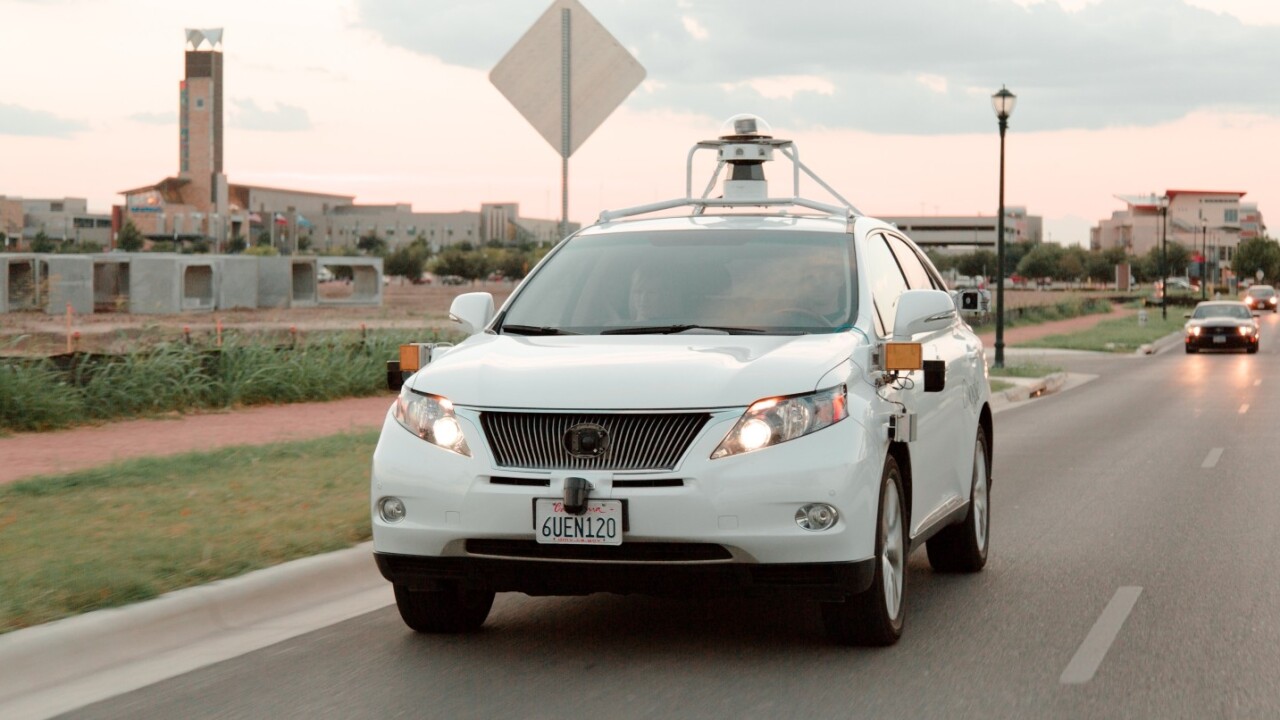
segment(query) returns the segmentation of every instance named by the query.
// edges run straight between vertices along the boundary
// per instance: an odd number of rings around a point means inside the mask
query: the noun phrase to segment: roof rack
[[[770,131],[763,121],[751,115],[740,115],[729,119],[726,125],[733,124],[734,131],[715,140],[700,141],[689,150],[686,163],[686,193],[684,197],[615,210],[605,210],[600,213],[598,223],[682,207],[693,207],[693,215],[701,215],[709,208],[732,207],[800,207],[848,219],[862,215],[860,211],[801,162],[798,149],[792,141],[773,138],[763,133]],[[761,164],[772,159],[774,149],[791,161],[793,188],[791,197],[768,197]],[[717,167],[700,197],[693,196],[693,161],[695,154],[702,150],[717,150],[718,156]],[[800,197],[799,186],[802,172],[838,200],[840,205]],[[725,179],[723,197],[709,197],[726,165],[731,167],[730,173]]]

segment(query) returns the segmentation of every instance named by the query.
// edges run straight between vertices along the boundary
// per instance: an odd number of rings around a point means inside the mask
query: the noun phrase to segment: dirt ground
[[[498,307],[504,302],[516,285],[511,282],[479,282],[455,286],[409,284],[395,277],[384,289],[384,301],[381,307],[338,306],[194,312],[171,315],[136,315],[127,313],[107,312],[72,316],[71,333],[80,333],[74,343],[77,350],[93,352],[120,352],[135,346],[139,340],[154,341],[179,339],[186,328],[196,337],[211,337],[220,321],[224,331],[255,332],[288,332],[292,327],[301,333],[319,331],[395,328],[448,327],[447,312],[454,297],[465,292],[491,292]],[[0,354],[43,355],[65,352],[69,327],[65,315],[50,316],[41,311],[0,314]],[[349,292],[349,284],[334,282],[319,285],[321,297],[342,297]]]
[[[38,433],[21,433],[0,439],[0,484],[32,476],[67,472],[137,457],[170,455],[234,445],[249,445],[310,438],[343,432],[380,428],[393,396],[387,395],[319,403],[305,403],[117,422],[99,426]],[[1012,343],[1089,328],[1104,320],[1135,313],[1132,309],[1117,309],[1113,313],[1086,316],[1006,330],[1006,341]],[[440,307],[447,305],[447,296],[438,294],[434,301]],[[990,333],[982,338],[989,348],[995,341]]]

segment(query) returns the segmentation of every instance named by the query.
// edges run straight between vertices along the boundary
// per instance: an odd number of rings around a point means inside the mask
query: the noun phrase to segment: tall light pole
[[[1202,249],[1201,256],[1202,260],[1201,273],[1202,300],[1207,299],[1208,264],[1207,249],[1207,219],[1201,217],[1202,223]]]
[[[1161,300],[1162,320],[1167,320],[1168,277],[1167,256],[1167,227],[1168,195],[1160,197],[1160,230],[1161,258],[1160,262],[1161,280]]]
[[[997,117],[1000,137],[999,206],[997,221],[997,287],[995,357],[994,368],[1004,368],[1004,303],[1005,253],[1004,222],[1005,211],[1004,206],[1004,173],[1005,137],[1008,125],[1008,120],[1016,103],[1016,96],[1002,85],[1001,89],[992,96],[992,106]]]

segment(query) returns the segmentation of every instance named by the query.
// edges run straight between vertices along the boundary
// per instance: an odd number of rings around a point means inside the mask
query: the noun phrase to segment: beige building
[[[0,196],[0,237],[4,238],[3,246],[9,249],[26,249],[37,235],[43,232],[47,237],[66,242],[92,242],[108,248],[112,236],[110,215],[89,212],[85,198],[34,199]]]
[[[936,248],[958,252],[970,252],[977,249],[994,249],[998,230],[996,215],[984,216],[893,216],[875,215],[880,219],[894,224],[915,242],[923,247]],[[1043,241],[1042,220],[1040,216],[1029,215],[1023,206],[1006,206],[1004,227],[1005,243],[1026,242],[1038,243]]]
[[[1208,272],[1221,282],[1231,277],[1231,263],[1240,240],[1265,234],[1265,225],[1256,204],[1240,202],[1244,191],[1181,190],[1170,189],[1162,195],[1116,195],[1126,206],[1091,230],[1091,249],[1122,247],[1132,255],[1144,255],[1159,245],[1161,238],[1177,243],[1190,251],[1193,259],[1192,275],[1198,274],[1194,266],[1201,256],[1207,259]]]

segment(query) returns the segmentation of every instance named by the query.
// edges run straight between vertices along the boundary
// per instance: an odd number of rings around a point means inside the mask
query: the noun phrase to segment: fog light
[[[386,522],[393,523],[403,520],[406,515],[406,509],[403,502],[399,499],[394,497],[385,497],[378,501],[379,516]]]
[[[838,512],[834,507],[826,504],[809,504],[801,507],[797,510],[795,517],[796,522],[801,528],[812,531],[822,531],[832,528],[837,522],[839,517]]]

